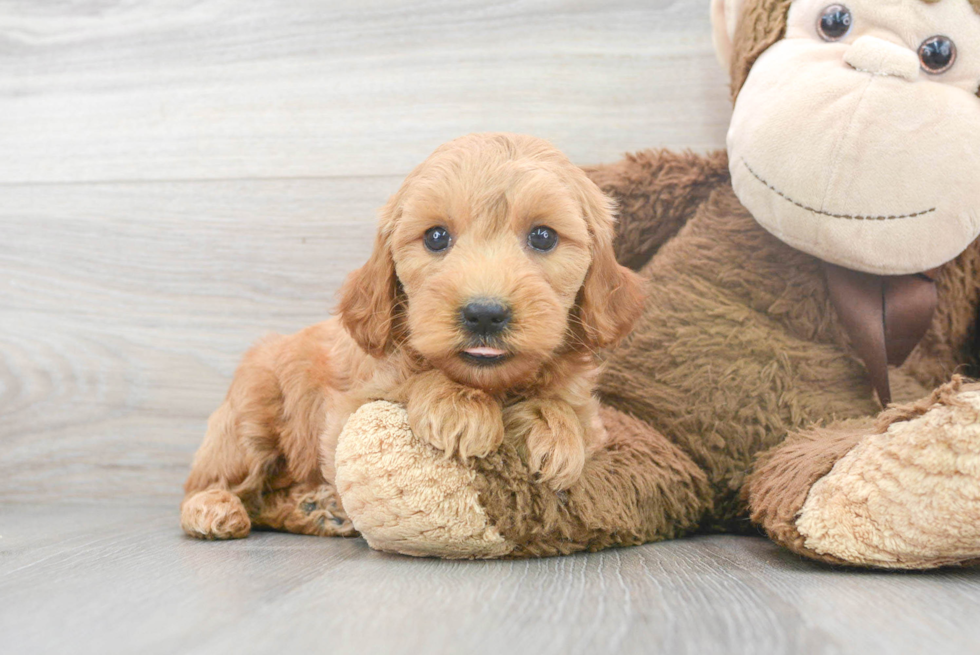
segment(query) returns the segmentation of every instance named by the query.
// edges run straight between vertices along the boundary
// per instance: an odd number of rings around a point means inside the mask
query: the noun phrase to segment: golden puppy
[[[614,261],[612,204],[586,175],[550,144],[532,137],[502,134],[465,136],[442,146],[411,174],[381,212],[379,229],[369,262],[350,276],[341,292],[338,317],[287,337],[273,337],[247,353],[223,405],[214,413],[185,488],[181,522],[188,535],[209,538],[245,537],[253,524],[312,534],[348,534],[352,531],[333,493],[333,453],[344,421],[359,405],[376,398],[404,403],[415,435],[437,448],[463,458],[486,456],[508,438],[520,444],[531,470],[555,489],[568,488],[580,475],[588,453],[601,445],[605,435],[592,391],[597,365],[595,350],[623,338],[640,312],[642,299],[638,277]]]

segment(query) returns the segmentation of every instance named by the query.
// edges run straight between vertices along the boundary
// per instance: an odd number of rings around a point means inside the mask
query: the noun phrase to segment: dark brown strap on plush
[[[920,341],[930,326],[938,300],[935,279],[938,269],[919,274],[895,276],[882,276],[854,271],[826,263],[825,270],[831,300],[858,354],[865,363],[882,406],[891,402],[888,365],[900,366]]]

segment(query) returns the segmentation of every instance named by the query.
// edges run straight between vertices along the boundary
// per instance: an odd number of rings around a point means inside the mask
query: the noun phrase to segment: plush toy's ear
[[[592,261],[583,286],[578,295],[576,309],[578,323],[575,327],[581,344],[589,350],[615,344],[629,332],[642,311],[644,297],[642,279],[635,272],[617,263],[613,246],[614,226],[614,210],[612,201],[590,180],[583,175],[580,190],[583,209],[592,237]]]
[[[381,357],[392,349],[399,328],[400,288],[396,274],[390,240],[392,217],[394,210],[392,201],[382,211],[381,224],[375,240],[374,249],[367,263],[349,275],[341,291],[338,309],[342,324],[362,349],[374,357]]]
[[[717,58],[727,73],[731,71],[734,37],[738,18],[745,0],[712,0],[711,8],[712,38]]]

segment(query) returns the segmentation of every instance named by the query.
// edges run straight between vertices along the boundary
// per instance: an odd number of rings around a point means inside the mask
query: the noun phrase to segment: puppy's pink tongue
[[[497,357],[505,355],[507,353],[502,350],[486,347],[476,347],[465,350],[466,353],[473,356],[482,357]]]

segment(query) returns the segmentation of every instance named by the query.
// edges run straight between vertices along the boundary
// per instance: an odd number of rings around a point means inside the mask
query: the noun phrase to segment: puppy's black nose
[[[511,310],[506,306],[496,301],[490,300],[478,300],[468,303],[461,311],[461,320],[466,330],[475,335],[487,337],[500,333],[509,324],[511,317]]]

